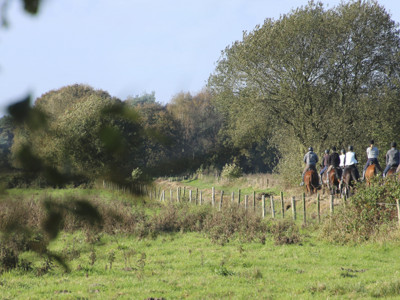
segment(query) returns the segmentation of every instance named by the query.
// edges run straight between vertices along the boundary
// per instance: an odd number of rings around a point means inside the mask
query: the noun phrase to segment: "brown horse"
[[[307,171],[306,172],[304,176],[304,181],[307,192],[311,195],[316,192],[319,187],[319,178],[317,173],[316,170],[312,169],[311,169]]]
[[[392,166],[388,171],[386,174],[386,178],[387,177],[391,176],[395,174],[397,169],[397,166]],[[399,179],[400,177],[400,172],[399,174]]]
[[[345,168],[343,172],[342,181],[341,191],[342,195],[346,195],[346,197],[349,197],[351,193],[351,191],[353,187],[353,180],[350,168]]]
[[[365,172],[366,185],[369,186],[371,185],[371,179],[377,175],[377,168],[375,164],[372,164],[368,166]]]
[[[330,193],[331,195],[335,195],[335,194],[340,192],[339,188],[340,182],[338,177],[337,179],[336,173],[334,168],[332,168],[329,172],[328,176],[329,180],[329,187]]]

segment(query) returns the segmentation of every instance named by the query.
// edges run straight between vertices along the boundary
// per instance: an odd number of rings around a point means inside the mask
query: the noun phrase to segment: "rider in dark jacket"
[[[394,142],[392,142],[391,147],[391,149],[387,151],[386,158],[386,167],[383,172],[383,176],[384,178],[391,167],[398,167],[400,163],[400,154],[399,150],[396,149],[397,144]]]
[[[304,157],[303,160],[305,164],[305,167],[302,174],[302,181],[300,185],[300,186],[304,185],[304,176],[307,170],[311,168],[315,170],[316,170],[316,165],[318,161],[318,157],[316,153],[313,152],[313,148],[311,147],[309,147],[307,152]]]
[[[339,181],[341,177],[341,169],[339,168],[340,160],[339,154],[336,152],[336,148],[334,145],[332,148],[332,152],[329,157],[328,164],[329,162],[329,167],[327,171],[329,175],[329,171],[333,168],[334,168],[336,176],[336,179],[337,177]]]

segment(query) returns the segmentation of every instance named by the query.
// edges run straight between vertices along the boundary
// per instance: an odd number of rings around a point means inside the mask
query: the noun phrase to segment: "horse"
[[[310,169],[308,170],[307,170],[304,176],[304,181],[306,189],[309,195],[311,195],[316,192],[319,187],[319,177],[315,169]]]
[[[335,195],[335,194],[340,192],[339,185],[340,187],[340,179],[336,176],[336,172],[334,168],[332,168],[329,172],[328,176],[329,182],[328,180],[329,184],[328,185],[330,192],[331,195]]]
[[[353,183],[355,179],[352,178],[352,173],[350,168],[345,168],[343,172],[342,181],[341,191],[342,195],[346,195],[347,199],[349,197],[353,188]]]
[[[388,177],[396,174],[397,166],[394,166],[390,167],[390,168],[386,174],[385,178],[386,177]],[[399,180],[400,178],[400,172],[399,174]]]
[[[373,177],[377,175],[377,168],[375,164],[372,164],[368,166],[365,172],[366,185],[369,186],[371,185],[371,181]]]
[[[322,174],[321,179],[321,181],[323,190],[323,194],[325,193],[325,189],[326,187],[329,191],[330,189],[329,178],[327,170]]]

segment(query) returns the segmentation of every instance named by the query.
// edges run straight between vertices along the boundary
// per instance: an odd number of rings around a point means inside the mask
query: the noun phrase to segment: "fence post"
[[[221,191],[221,196],[219,206],[219,211],[221,211],[222,207],[223,198],[224,192],[225,191]]]
[[[317,214],[319,224],[321,220],[320,217],[320,196],[318,192],[317,194]]]
[[[190,188],[189,193],[189,202],[192,203],[192,191]]]
[[[253,210],[255,213],[256,209],[256,193],[257,192],[253,191]]]
[[[265,196],[263,193],[262,198],[262,218],[265,218],[266,213],[265,200]]]
[[[240,206],[241,198],[241,191],[239,188],[238,193],[238,203]]]
[[[170,202],[173,202],[173,192],[171,188],[170,191]]]
[[[231,202],[233,205],[234,201],[234,193],[232,190],[231,198]]]
[[[303,222],[305,226],[306,224],[306,204],[305,197],[305,193],[302,194],[303,210]]]
[[[296,220],[297,217],[296,212],[296,201],[294,195],[292,198],[292,206],[293,216],[293,220]]]
[[[398,219],[399,225],[400,227],[400,208],[399,199],[396,199],[396,203],[397,209]]]
[[[216,206],[215,205],[215,189],[216,188],[212,187],[212,207]]]
[[[197,206],[198,200],[198,188],[196,188],[196,199],[195,197],[196,204]]]
[[[332,195],[330,195],[330,212],[332,216],[334,212],[334,196]]]
[[[247,212],[248,206],[248,195],[245,195],[245,201],[244,206],[245,204],[245,209]]]
[[[281,206],[282,218],[284,218],[285,211],[284,202],[283,193],[281,190],[280,194]]]
[[[274,201],[272,194],[270,197],[270,201],[271,209],[272,218],[275,218],[275,214]]]
[[[177,190],[177,202],[180,202],[180,187],[178,187]]]

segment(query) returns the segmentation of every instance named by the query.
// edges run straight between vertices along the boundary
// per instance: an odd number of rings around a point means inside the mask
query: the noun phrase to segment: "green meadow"
[[[270,229],[266,230],[264,239],[248,239],[251,228],[230,235],[222,241],[208,233],[206,229],[190,230],[181,222],[181,229],[161,230],[155,234],[142,235],[143,229],[129,232],[122,230],[111,233],[98,231],[93,235],[84,230],[63,230],[48,244],[48,251],[63,258],[69,270],[42,253],[28,249],[20,253],[17,267],[2,271],[0,278],[0,299],[147,299],[151,298],[176,299],[247,299],[251,298],[272,299],[328,299],[342,299],[392,297],[400,297],[400,261],[400,243],[395,239],[388,241],[384,238],[369,242],[343,244],[331,243],[324,239],[322,230],[315,220],[310,220],[307,226],[302,226],[302,220],[292,224],[299,230],[295,233],[298,238],[295,242],[279,243]],[[164,204],[144,198],[139,199],[123,193],[110,191],[72,189],[68,190],[11,190],[2,196],[2,200],[11,198],[22,203],[26,201],[38,202],[50,198],[84,197],[110,203],[114,207],[116,202],[124,203],[133,211],[142,211],[146,215],[156,216],[162,214]],[[283,221],[254,219],[266,223],[266,228],[271,228]],[[209,207],[195,216],[214,211]]]

